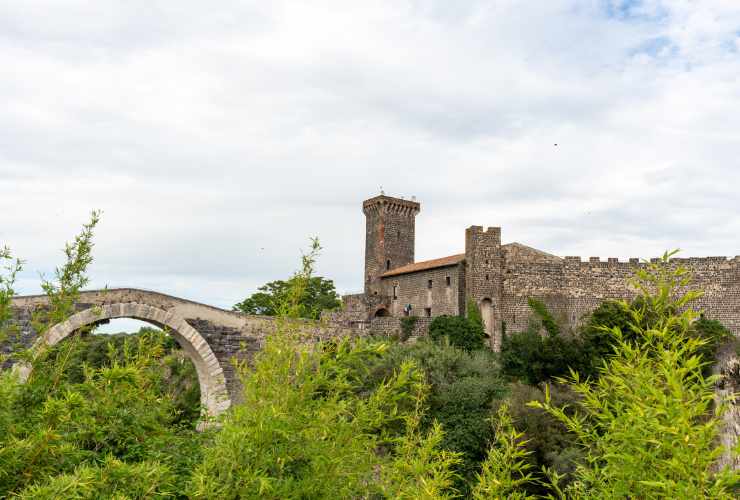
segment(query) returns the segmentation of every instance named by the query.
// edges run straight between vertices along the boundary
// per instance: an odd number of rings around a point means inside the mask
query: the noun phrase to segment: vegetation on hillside
[[[194,372],[166,332],[145,330],[136,335],[94,336],[85,331],[48,349],[35,348],[15,356],[33,364],[27,384],[6,369],[0,379],[0,498],[533,498],[737,498],[738,472],[712,468],[721,450],[716,439],[724,406],[714,404],[714,379],[706,369],[728,334],[722,325],[700,317],[690,306],[699,293],[690,290],[688,272],[671,264],[669,255],[637,272],[634,284],[640,292],[637,301],[604,303],[577,332],[567,332],[539,301],[530,301],[534,320],[525,332],[507,334],[500,357],[484,347],[482,322],[474,309],[464,318],[437,318],[429,338],[405,344],[386,338],[347,339],[318,343],[304,341],[293,321],[316,315],[305,297],[312,294],[313,267],[320,248],[316,242],[274,305],[281,326],[250,363],[237,366],[243,385],[243,400],[202,433],[193,429],[200,410]],[[96,215],[65,251],[66,261],[44,285],[52,307],[33,318],[40,331],[70,315],[90,262]],[[0,331],[13,334],[9,306],[19,262],[3,250],[4,270],[0,274]]]

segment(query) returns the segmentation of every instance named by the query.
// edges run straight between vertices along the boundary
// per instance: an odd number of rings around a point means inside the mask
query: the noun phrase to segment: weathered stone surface
[[[333,321],[388,334],[399,334],[400,318],[408,314],[421,317],[415,335],[424,335],[431,316],[464,314],[466,299],[472,299],[480,309],[494,349],[500,348],[502,330],[516,332],[526,330],[531,314],[528,298],[541,299],[562,323],[574,328],[606,299],[631,299],[637,292],[628,284],[637,267],[644,265],[635,257],[624,263],[613,257],[604,261],[598,257],[590,257],[586,262],[579,257],[560,257],[517,243],[501,244],[501,228],[472,226],[465,232],[465,253],[419,263],[413,263],[415,216],[421,210],[418,203],[381,196],[365,201],[362,207],[366,217],[365,294],[344,297],[345,311],[331,315]],[[740,256],[731,259],[719,257],[672,259],[675,265],[684,265],[693,275],[692,288],[704,290],[704,294],[695,304],[708,318],[718,320],[736,335],[740,335]],[[734,353],[725,353],[718,364],[725,385],[717,389],[719,399],[739,389],[726,385],[737,379],[738,359]],[[728,445],[736,442],[740,433],[740,412],[734,403],[724,417],[723,442]],[[726,374],[735,373],[735,380]]]
[[[34,314],[47,308],[46,296],[16,297],[13,301],[13,324],[18,329],[11,342],[1,345],[2,352],[10,352],[19,344],[27,348],[35,342],[53,345],[84,327],[116,318],[130,318],[139,319],[169,331],[195,365],[201,389],[202,403],[214,416],[230,406],[231,402],[241,400],[241,387],[234,363],[248,361],[262,346],[266,336],[278,329],[278,322],[275,318],[245,315],[154,292],[132,289],[114,289],[82,292],[76,308],[78,312],[64,322],[51,326],[40,339],[31,322]],[[328,321],[320,322],[299,320],[290,323],[289,327],[309,342],[368,333],[343,321]],[[25,372],[20,366],[19,373]]]

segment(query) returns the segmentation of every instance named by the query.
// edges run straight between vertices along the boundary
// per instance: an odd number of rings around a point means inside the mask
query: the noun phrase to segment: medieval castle
[[[480,308],[492,349],[500,348],[502,329],[520,331],[526,328],[530,313],[527,301],[531,296],[543,300],[563,322],[573,327],[604,300],[629,298],[634,295],[627,283],[640,259],[621,262],[615,257],[603,261],[596,256],[584,261],[579,257],[559,257],[516,242],[501,244],[501,228],[473,226],[466,229],[464,253],[415,263],[415,219],[421,208],[418,202],[381,195],[362,202],[366,225],[364,293],[344,297],[344,315],[351,323],[366,323],[386,330],[399,323],[397,318],[412,315],[422,318],[464,314],[467,300],[472,300]],[[676,259],[694,272],[694,285],[705,292],[699,304],[708,317],[719,320],[736,334],[740,334],[740,256],[733,258],[719,257]]]

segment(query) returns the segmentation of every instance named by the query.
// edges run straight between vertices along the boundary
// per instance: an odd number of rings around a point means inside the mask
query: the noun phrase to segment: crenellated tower
[[[365,295],[383,295],[380,276],[386,272],[414,262],[415,238],[415,217],[420,211],[420,206],[418,202],[380,195],[363,202],[363,211],[366,217],[365,280]]]
[[[465,291],[466,299],[473,300],[480,309],[485,325],[487,334],[490,336],[491,346],[495,350],[500,349],[501,333],[501,305],[503,256],[501,246],[501,230],[498,226],[485,229],[480,226],[472,226],[466,229],[465,250]]]

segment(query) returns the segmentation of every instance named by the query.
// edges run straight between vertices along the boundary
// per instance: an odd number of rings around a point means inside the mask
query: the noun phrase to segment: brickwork
[[[382,195],[368,200],[363,203],[363,211],[366,217],[365,276],[365,294],[370,295],[378,295],[382,294],[381,275],[385,272],[414,262],[415,236],[415,218],[420,209],[420,205],[416,202],[393,198]]]
[[[466,297],[475,302],[480,308],[486,329],[486,333],[490,336],[491,345],[496,351],[500,347],[501,331],[501,276],[503,264],[503,256],[501,248],[501,229],[497,227],[492,227],[485,230],[480,226],[471,226],[466,230],[465,237],[466,282],[464,287]]]
[[[616,259],[601,260],[594,257],[585,262],[577,257],[567,257],[559,262],[507,262],[504,273],[502,318],[506,323],[507,331],[520,331],[526,328],[530,312],[527,301],[530,296],[544,300],[554,315],[575,329],[586,316],[606,299],[630,299],[636,294],[628,283],[639,263],[636,258],[628,262],[620,262]],[[707,317],[719,320],[736,334],[740,334],[740,258],[731,259],[712,257],[704,258],[673,259],[675,263],[684,265],[692,271],[694,279],[691,287],[704,290],[704,296],[696,302],[696,307],[703,309]]]
[[[358,322],[368,322],[379,312],[397,317],[405,315],[404,306],[411,303],[413,315],[424,316],[429,309],[432,316],[464,313],[466,299],[471,298],[481,309],[493,349],[499,348],[502,327],[505,323],[507,331],[520,331],[526,329],[531,313],[526,300],[531,297],[542,299],[559,320],[574,328],[605,299],[628,299],[635,294],[627,284],[639,259],[622,262],[615,258],[602,260],[594,256],[585,261],[578,257],[560,257],[517,243],[501,244],[501,228],[472,226],[465,231],[465,254],[414,264],[414,220],[420,209],[420,204],[383,195],[364,201],[363,206],[367,222],[365,266],[367,283],[365,297],[353,296],[345,298],[347,316]],[[675,259],[695,272],[695,286],[704,290],[706,295],[698,302],[708,317],[719,320],[736,334],[740,334],[740,270],[740,258],[711,257],[703,258]],[[451,287],[443,286],[452,261],[460,264],[457,271],[450,273]],[[433,289],[427,289],[429,279],[433,281]],[[372,304],[367,297],[374,297]]]
[[[437,268],[425,271],[410,273],[383,279],[383,294],[390,299],[389,311],[393,317],[405,316],[404,309],[407,305],[411,305],[410,315],[419,317],[445,315],[457,315],[464,311],[460,291],[464,284],[463,264]]]
[[[76,306],[77,313],[64,322],[50,327],[41,338],[33,328],[31,320],[35,312],[47,308],[46,296],[17,297],[13,299],[13,324],[18,332],[11,341],[0,345],[1,352],[8,353],[20,344],[27,347],[37,342],[52,346],[85,327],[117,318],[129,318],[138,319],[167,330],[176,339],[195,366],[200,384],[202,403],[212,415],[216,415],[241,399],[241,386],[232,363],[248,360],[264,345],[265,338],[279,328],[279,321],[270,317],[245,315],[154,292],[132,289],[116,289],[83,292]],[[349,324],[335,321],[322,322],[299,320],[290,323],[290,328],[308,342],[355,336],[368,333],[358,328],[350,328]],[[16,366],[20,374],[27,375],[28,367]]]
[[[369,333],[375,335],[395,336],[400,338],[402,334],[401,323],[401,318],[387,317],[381,317],[373,319],[370,323]],[[418,317],[410,336],[411,339],[416,339],[428,335],[429,326],[433,318]]]

